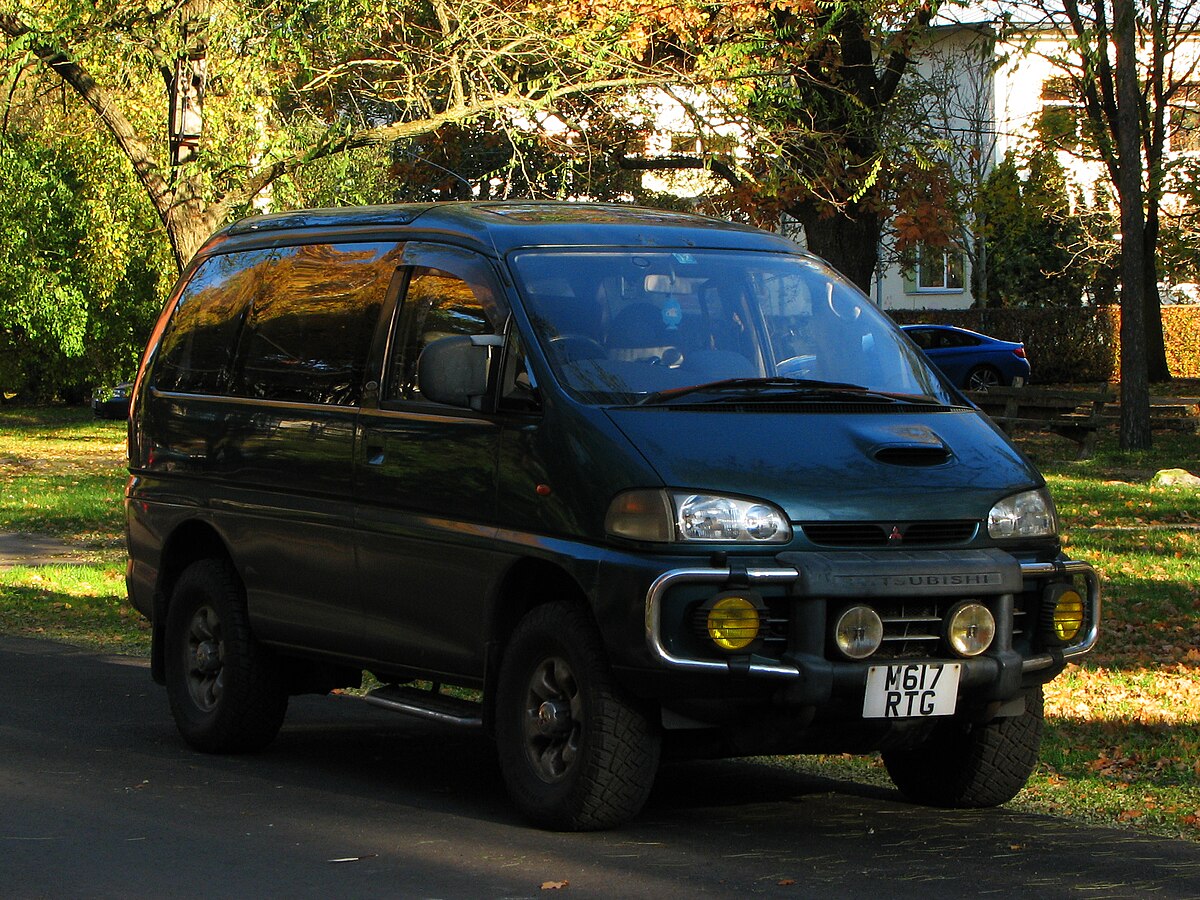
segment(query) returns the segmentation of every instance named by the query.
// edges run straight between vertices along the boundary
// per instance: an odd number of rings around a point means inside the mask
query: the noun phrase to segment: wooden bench
[[[1079,391],[1022,386],[1018,387],[993,387],[986,391],[967,392],[967,396],[1010,436],[1018,428],[1050,431],[1075,442],[1078,447],[1077,459],[1087,459],[1094,451],[1099,429],[1109,422],[1104,414],[1105,406],[1115,399],[1110,386],[1106,385],[1102,389],[1095,391]]]
[[[1200,398],[1151,396],[1150,401],[1151,426],[1152,430],[1173,430],[1194,433],[1200,429]],[[1120,408],[1117,404],[1106,411],[1106,418],[1112,423],[1120,423]]]

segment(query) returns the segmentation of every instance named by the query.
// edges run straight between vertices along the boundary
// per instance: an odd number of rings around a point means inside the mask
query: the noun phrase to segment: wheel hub
[[[193,667],[195,671],[205,674],[210,674],[219,670],[221,666],[219,643],[214,640],[206,640],[196,645],[193,650]]]
[[[547,700],[541,703],[537,711],[536,722],[537,730],[540,735],[546,737],[552,737],[561,736],[569,733],[573,723],[569,704],[561,700]]]

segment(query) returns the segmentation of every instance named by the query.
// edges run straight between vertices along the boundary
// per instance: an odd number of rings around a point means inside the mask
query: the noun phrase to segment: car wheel
[[[1000,372],[991,366],[984,365],[975,367],[969,371],[966,381],[966,389],[974,391],[985,391],[992,387],[1001,386],[1003,379]]]
[[[1026,693],[1026,710],[1018,716],[996,719],[984,725],[973,725],[951,721],[940,723],[927,741],[914,749],[884,752],[882,756],[889,776],[904,795],[915,802],[942,807],[974,808],[995,806],[1011,800],[1026,783],[1038,760],[1043,726],[1043,689],[1039,686]]]
[[[585,608],[563,603],[553,603],[533,609],[519,624],[503,656],[496,695],[495,728],[499,759],[506,785],[516,805],[535,823],[552,829],[580,831],[614,827],[634,817],[644,805],[656,774],[661,742],[655,722],[636,704],[624,698],[614,684],[596,629]]]
[[[288,693],[273,651],[255,641],[251,633],[240,583],[230,564],[211,558],[191,564],[181,575],[172,591],[165,629],[165,672],[169,703],[180,733],[191,746],[205,752],[241,752],[262,749],[273,740],[282,725],[288,702]]]

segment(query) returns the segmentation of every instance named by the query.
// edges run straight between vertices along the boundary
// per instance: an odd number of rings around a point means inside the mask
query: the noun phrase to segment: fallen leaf
[[[541,890],[559,890],[567,888],[569,885],[569,881],[564,880],[562,881],[547,881],[542,883]]]

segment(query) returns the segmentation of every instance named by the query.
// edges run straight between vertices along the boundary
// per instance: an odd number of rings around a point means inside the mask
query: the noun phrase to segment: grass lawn
[[[1011,807],[1200,840],[1200,488],[1151,488],[1150,479],[1159,468],[1183,468],[1200,475],[1200,436],[1157,432],[1154,451],[1132,454],[1118,453],[1111,430],[1091,460],[1073,461],[1074,444],[1048,435],[1024,436],[1018,443],[1046,474],[1064,523],[1063,539],[1071,554],[1097,566],[1106,587],[1099,649],[1047,686],[1047,724],[1040,767]],[[81,645],[137,654],[149,652],[148,627],[124,602],[120,501],[124,475],[124,423],[95,422],[86,410],[0,410],[0,531],[28,531],[61,536],[86,556],[87,565],[0,570],[0,632],[51,637]],[[878,758],[829,756],[776,759],[771,764],[797,767],[834,778],[889,784]],[[1200,386],[1193,383],[1166,392],[1199,395]]]
[[[144,620],[125,603],[122,494],[125,474],[124,459],[125,423],[94,420],[88,410],[79,409],[0,410],[0,531],[55,535],[71,545],[82,564],[0,569],[0,632],[44,636],[94,648],[149,655],[149,630]]]

